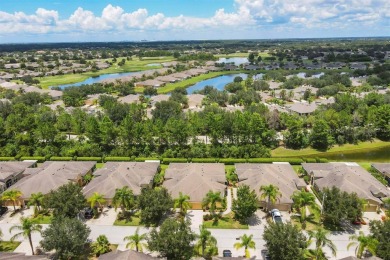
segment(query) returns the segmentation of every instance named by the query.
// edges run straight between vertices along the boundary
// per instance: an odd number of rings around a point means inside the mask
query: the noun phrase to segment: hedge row
[[[16,160],[15,157],[0,157],[0,161],[12,161]]]
[[[160,159],[155,157],[154,158],[146,157],[136,157],[135,160],[137,162],[144,162],[149,160],[158,161],[156,160],[160,161]]]
[[[95,162],[101,163],[102,161],[102,157],[77,157],[76,160],[79,161],[97,161]]]
[[[124,162],[128,162],[133,160],[133,158],[129,157],[105,157],[104,160],[104,162],[119,162],[123,161]]]
[[[29,160],[35,160],[40,163],[44,162],[45,160],[46,162],[46,157],[38,156],[34,156],[36,157],[20,157],[20,161]]]
[[[71,157],[60,157],[52,156],[50,159],[50,161],[71,161],[75,158]]]
[[[249,161],[247,162],[252,163],[265,163],[282,162],[287,162],[291,164],[292,165],[299,165],[304,162],[303,161],[303,160],[299,158],[251,158],[247,160]]]
[[[219,161],[217,158],[193,158],[191,161],[191,162],[196,163],[215,163]]]
[[[247,159],[243,159],[229,158],[223,158],[218,161],[221,163],[223,163],[227,165],[234,165],[236,163],[246,163],[247,161]]]
[[[187,163],[188,161],[188,159],[184,158],[163,158],[163,164],[178,163]]]

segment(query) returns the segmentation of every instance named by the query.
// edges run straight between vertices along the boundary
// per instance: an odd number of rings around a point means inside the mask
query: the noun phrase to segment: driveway
[[[11,215],[14,211],[13,207],[8,207],[8,209],[7,213],[3,215],[0,219],[0,223],[6,223],[19,224],[20,222],[20,218],[23,217],[30,217],[33,215],[34,211],[34,207],[31,207],[27,209],[22,210],[14,215],[12,217]],[[19,208],[18,206],[17,208]]]
[[[191,228],[193,231],[198,230],[199,230],[199,226],[203,224],[203,217],[204,213],[203,210],[188,210],[186,215],[186,219],[189,219],[191,222]]]
[[[86,224],[95,225],[113,225],[116,219],[118,212],[119,214],[120,209],[119,208],[116,212],[114,208],[104,208],[102,213],[100,214],[99,218],[95,219],[92,218],[92,219],[86,221]]]

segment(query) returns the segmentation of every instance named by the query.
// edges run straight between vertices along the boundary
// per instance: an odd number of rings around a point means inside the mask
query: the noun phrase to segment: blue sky
[[[329,37],[384,36],[390,36],[390,0],[384,0],[200,0],[77,0],[16,0],[10,1],[0,0],[0,43],[17,42],[97,41],[177,40],[220,39],[243,39],[296,38]]]

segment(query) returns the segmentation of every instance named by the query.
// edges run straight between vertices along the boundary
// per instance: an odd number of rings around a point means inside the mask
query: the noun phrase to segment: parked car
[[[232,257],[232,252],[229,250],[223,250],[223,257]]]
[[[93,218],[94,212],[93,214],[93,209],[89,208],[85,208],[84,211],[84,217],[85,219],[89,219]]]
[[[0,216],[4,215],[8,210],[8,207],[1,206],[0,209]]]
[[[268,250],[264,249],[262,250],[261,251],[262,259],[265,260],[271,260],[271,258],[270,258]]]
[[[278,223],[282,224],[283,222],[282,216],[279,210],[278,209],[274,209],[270,211],[270,213],[272,217],[274,223]]]

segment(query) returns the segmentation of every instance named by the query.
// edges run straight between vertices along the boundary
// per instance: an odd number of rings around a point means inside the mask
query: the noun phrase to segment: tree
[[[106,236],[104,235],[99,235],[96,240],[97,241],[93,243],[92,246],[93,251],[97,257],[103,254],[107,253],[111,251],[110,244]]]
[[[377,256],[382,258],[385,259],[390,259],[390,235],[389,237],[390,231],[390,220],[388,219],[384,221],[383,222],[375,220],[376,221],[370,221],[370,232],[374,238],[378,241],[379,241],[377,246],[376,251]]]
[[[43,249],[47,252],[55,250],[55,259],[64,259],[81,258],[85,253],[85,245],[87,242],[88,237],[90,233],[90,229],[83,223],[77,219],[73,218],[68,218],[59,216],[61,217],[54,218],[51,225],[47,229],[42,232],[42,238],[41,245]]]
[[[12,190],[7,190],[2,193],[1,200],[8,201],[12,201],[13,207],[14,207],[14,211],[16,211],[16,203],[20,198],[22,195],[21,191],[17,190],[16,190],[10,189]]]
[[[48,194],[45,197],[44,203],[47,208],[53,209],[53,215],[56,217],[61,216],[65,217],[72,218],[76,217],[83,208],[85,208],[86,200],[83,194],[79,185],[73,183],[69,183],[59,187],[56,191],[52,191]]]
[[[204,225],[199,225],[199,230],[200,234],[199,234],[197,243],[195,245],[195,254],[201,256],[206,259],[211,259],[211,257],[217,255],[218,253],[217,240],[212,236],[210,231],[206,229]]]
[[[330,248],[331,252],[334,257],[336,256],[336,247],[332,241],[328,237],[330,233],[330,232],[322,228],[319,228],[315,231],[312,230],[308,231],[309,236],[309,240],[314,239],[315,239],[315,254],[316,260],[323,259],[324,255],[322,248],[326,247]]]
[[[40,192],[36,193],[32,193],[29,200],[28,205],[33,205],[34,207],[34,215],[36,216],[41,209],[41,205],[42,205],[44,199],[44,195]]]
[[[366,236],[362,231],[359,231],[359,235],[353,235],[349,237],[349,240],[353,240],[353,242],[350,242],[347,246],[348,251],[352,246],[356,246],[355,253],[357,258],[361,259],[365,251],[367,251],[374,255],[376,255],[376,250],[379,242],[372,236],[370,235]]]
[[[316,207],[317,207],[315,196],[311,193],[307,192],[302,189],[302,191],[295,191],[292,196],[292,198],[294,202],[293,207],[297,209],[300,214],[300,221],[302,225],[302,227],[304,230],[306,226],[306,222],[308,218],[307,213],[307,206]]]
[[[206,195],[206,196],[202,201],[202,208],[209,208],[212,215],[214,216],[217,205],[217,203],[222,203],[223,200],[220,192],[215,192],[209,191]]]
[[[18,238],[21,237],[28,238],[32,252],[33,256],[34,254],[34,249],[32,241],[32,233],[36,233],[34,232],[41,233],[42,231],[42,226],[38,224],[33,220],[28,218],[21,217],[20,220],[20,225],[14,225],[8,230],[11,234],[14,230],[21,231],[21,232],[15,234],[11,237],[11,241],[13,241]]]
[[[166,188],[160,188],[156,189],[150,188],[142,189],[141,193],[138,197],[138,207],[141,211],[140,216],[142,223],[149,225],[153,224],[155,225],[159,223],[163,216],[169,212],[173,205],[173,201],[171,197]]]
[[[267,198],[267,205],[266,210],[269,210],[272,202],[272,204],[275,204],[278,199],[282,196],[281,192],[280,192],[278,187],[271,184],[267,186],[262,185],[260,188],[260,190],[261,194],[260,199],[264,199]]]
[[[249,217],[250,217],[256,212],[258,203],[257,196],[254,190],[250,190],[249,186],[245,185],[238,187],[237,194],[237,199],[233,201],[232,208],[233,213],[234,211],[235,217],[235,218],[241,222],[246,223]]]
[[[144,250],[142,249],[148,246],[146,244],[141,241],[143,241],[147,239],[147,234],[139,234],[139,228],[137,228],[135,233],[133,234],[135,235],[126,236],[124,239],[124,241],[130,241],[126,244],[126,248],[134,249],[135,248],[137,252],[141,252]]]
[[[244,235],[240,237],[241,241],[234,244],[234,246],[237,250],[243,247],[244,247],[245,251],[245,256],[246,258],[250,258],[250,254],[248,248],[253,249],[255,249],[255,242],[251,239],[253,239],[253,235],[252,234],[248,236],[245,233]]]
[[[179,192],[179,197],[175,199],[174,200],[174,208],[178,208],[180,209],[180,213],[183,217],[186,214],[187,210],[191,208],[191,204],[189,203],[190,197],[187,195],[183,195],[182,192]]]
[[[263,234],[263,238],[266,242],[266,247],[268,248],[269,254],[271,259],[286,260],[300,260],[304,259],[304,253],[307,247],[307,243],[305,235],[299,231],[297,227],[289,223],[281,225],[279,224],[272,223],[266,227]]]
[[[90,207],[93,209],[98,208],[102,208],[102,203],[103,205],[106,201],[103,195],[98,193],[99,192],[94,192],[91,197],[90,196],[87,200],[88,203],[90,203]]]
[[[156,228],[151,231],[148,240],[148,247],[151,251],[155,251],[159,252],[162,257],[166,257],[169,260],[188,260],[192,257],[194,249],[193,242],[196,238],[196,234],[194,234],[191,230],[189,221],[177,221],[171,218],[169,218],[164,221],[158,232]]]
[[[124,187],[120,189],[116,189],[115,194],[113,198],[112,202],[115,208],[115,210],[119,207],[121,208],[122,214],[125,214],[125,211],[133,208],[135,204],[134,198],[133,191],[126,186],[124,186]]]
[[[156,108],[152,111],[153,121],[160,120],[164,123],[166,123],[167,122],[169,118],[177,118],[177,119],[181,117],[182,113],[181,105],[177,102],[169,100],[170,101],[165,101],[157,102],[155,106]]]
[[[312,128],[310,139],[312,147],[319,150],[327,150],[332,146],[334,142],[333,138],[331,134],[331,130],[329,126],[326,121],[322,119],[319,119],[314,122],[313,130]]]

